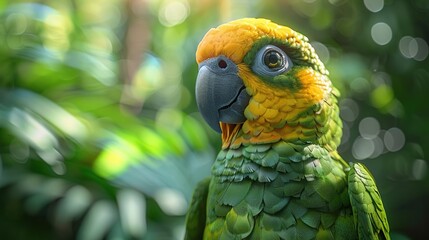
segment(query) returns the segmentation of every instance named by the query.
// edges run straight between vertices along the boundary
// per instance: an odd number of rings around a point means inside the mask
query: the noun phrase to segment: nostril
[[[225,60],[221,60],[218,62],[218,66],[223,69],[225,69],[227,66],[227,62]]]

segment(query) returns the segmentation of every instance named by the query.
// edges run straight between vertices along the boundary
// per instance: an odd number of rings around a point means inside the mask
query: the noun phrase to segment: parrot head
[[[196,58],[199,68],[196,84],[196,97],[198,108],[210,127],[222,134],[223,148],[237,146],[246,142],[255,143],[267,143],[285,140],[318,141],[325,137],[325,142],[330,141],[326,135],[335,135],[330,128],[332,118],[336,123],[335,137],[337,142],[341,136],[340,123],[334,119],[338,116],[334,89],[328,77],[328,72],[305,36],[287,27],[282,26],[265,19],[246,18],[233,21],[219,26],[208,31],[199,44],[196,54]]]

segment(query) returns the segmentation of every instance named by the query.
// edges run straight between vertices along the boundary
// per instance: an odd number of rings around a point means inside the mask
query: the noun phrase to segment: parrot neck
[[[334,95],[297,113],[292,115],[285,115],[281,117],[282,121],[277,123],[270,123],[271,119],[261,116],[252,120],[248,119],[244,123],[238,124],[234,124],[220,123],[222,134],[222,149],[238,149],[241,145],[258,144],[274,144],[280,141],[295,143],[311,143],[323,146],[330,151],[335,150],[339,145],[342,133],[342,124],[339,115],[339,111],[336,98]]]

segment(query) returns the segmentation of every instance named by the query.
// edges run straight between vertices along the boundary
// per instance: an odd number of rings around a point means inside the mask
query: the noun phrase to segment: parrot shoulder
[[[390,239],[389,232],[389,227],[386,215],[380,194],[377,188],[374,180],[368,169],[363,165],[359,163],[350,163],[351,167],[348,176],[348,190],[353,212],[355,225],[360,239],[386,239],[386,240]]]
[[[204,238],[203,237],[206,221],[206,209],[209,186],[211,178],[208,177],[201,181],[200,181],[194,191],[190,205],[188,211],[186,218],[186,230],[184,239],[187,240],[200,239]]]

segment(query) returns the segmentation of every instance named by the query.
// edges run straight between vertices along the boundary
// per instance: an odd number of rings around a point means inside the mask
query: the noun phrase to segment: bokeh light
[[[58,146],[58,141],[51,132],[31,115],[19,109],[14,108],[10,113],[8,117],[9,122],[13,127],[13,129],[33,147],[40,151],[52,148]]]
[[[359,125],[358,128],[359,132],[359,136],[354,140],[352,147],[352,156],[358,160],[362,160],[370,158],[375,158],[387,152],[396,152],[400,150],[404,147],[405,143],[405,136],[401,129],[394,127],[387,130],[382,129],[379,122],[376,118],[372,117],[365,117],[359,121]]]
[[[417,40],[418,49],[417,53],[413,58],[418,61],[424,61],[427,57],[429,53],[429,49],[428,44],[423,38],[415,38],[416,42]]]
[[[422,61],[426,59],[428,55],[429,51],[428,45],[426,41],[424,39],[420,38],[414,38],[410,36],[405,36],[400,39],[399,44],[399,49],[402,55],[407,58],[411,58],[416,60],[418,61]]]
[[[423,180],[427,173],[428,168],[427,163],[425,160],[419,159],[415,159],[412,166],[412,171],[414,179],[417,180]]]
[[[370,11],[375,13],[381,11],[383,9],[384,5],[384,0],[365,0],[363,1],[366,8]]]
[[[187,208],[188,204],[185,199],[183,195],[179,192],[173,189],[165,188],[158,190],[155,195],[155,198],[160,205],[160,206],[163,210],[165,212],[171,215],[182,215],[186,213]]]
[[[416,40],[410,36],[405,36],[401,38],[399,42],[399,49],[403,56],[407,58],[412,58],[416,56],[418,51],[418,45]]]
[[[359,130],[360,134],[363,138],[370,139],[376,138],[380,131],[380,125],[377,119],[372,117],[369,117],[362,119],[359,124]]]
[[[373,117],[366,117],[360,120],[358,128],[360,136],[355,139],[352,146],[352,151],[353,157],[358,160],[362,160],[370,158],[376,158],[384,153],[384,145],[382,137],[385,131],[381,129],[379,121]]]
[[[386,149],[387,149],[392,152],[394,152],[398,151],[404,146],[405,142],[405,136],[403,132],[398,128],[394,127],[387,130],[384,135],[384,142]]]
[[[342,119],[346,121],[351,122],[355,121],[356,119],[359,115],[359,107],[357,103],[353,99],[347,98],[346,99],[342,99],[340,102],[340,115]]]
[[[311,42],[312,47],[314,48],[320,59],[324,64],[328,63],[330,57],[330,53],[328,48],[323,44],[319,42]]]
[[[146,231],[147,227],[147,223],[145,218],[146,214],[146,201],[142,195],[142,194],[134,190],[124,189],[118,192],[118,200],[120,212],[120,217],[123,223],[123,227],[129,232],[131,236],[137,237],[143,235]]]
[[[375,150],[375,145],[372,139],[368,139],[360,137],[359,137],[355,139],[355,140],[352,147],[352,153],[355,159],[360,160],[366,159],[373,155]]]
[[[385,45],[389,43],[392,39],[392,30],[390,26],[387,23],[383,22],[377,22],[379,23],[375,23],[371,28],[371,36],[374,42],[378,44],[379,45]]]
[[[164,26],[171,27],[181,23],[188,17],[190,11],[190,7],[188,2],[183,0],[170,0],[168,1],[164,1],[164,3],[161,7],[159,11],[159,19],[160,21]]]

